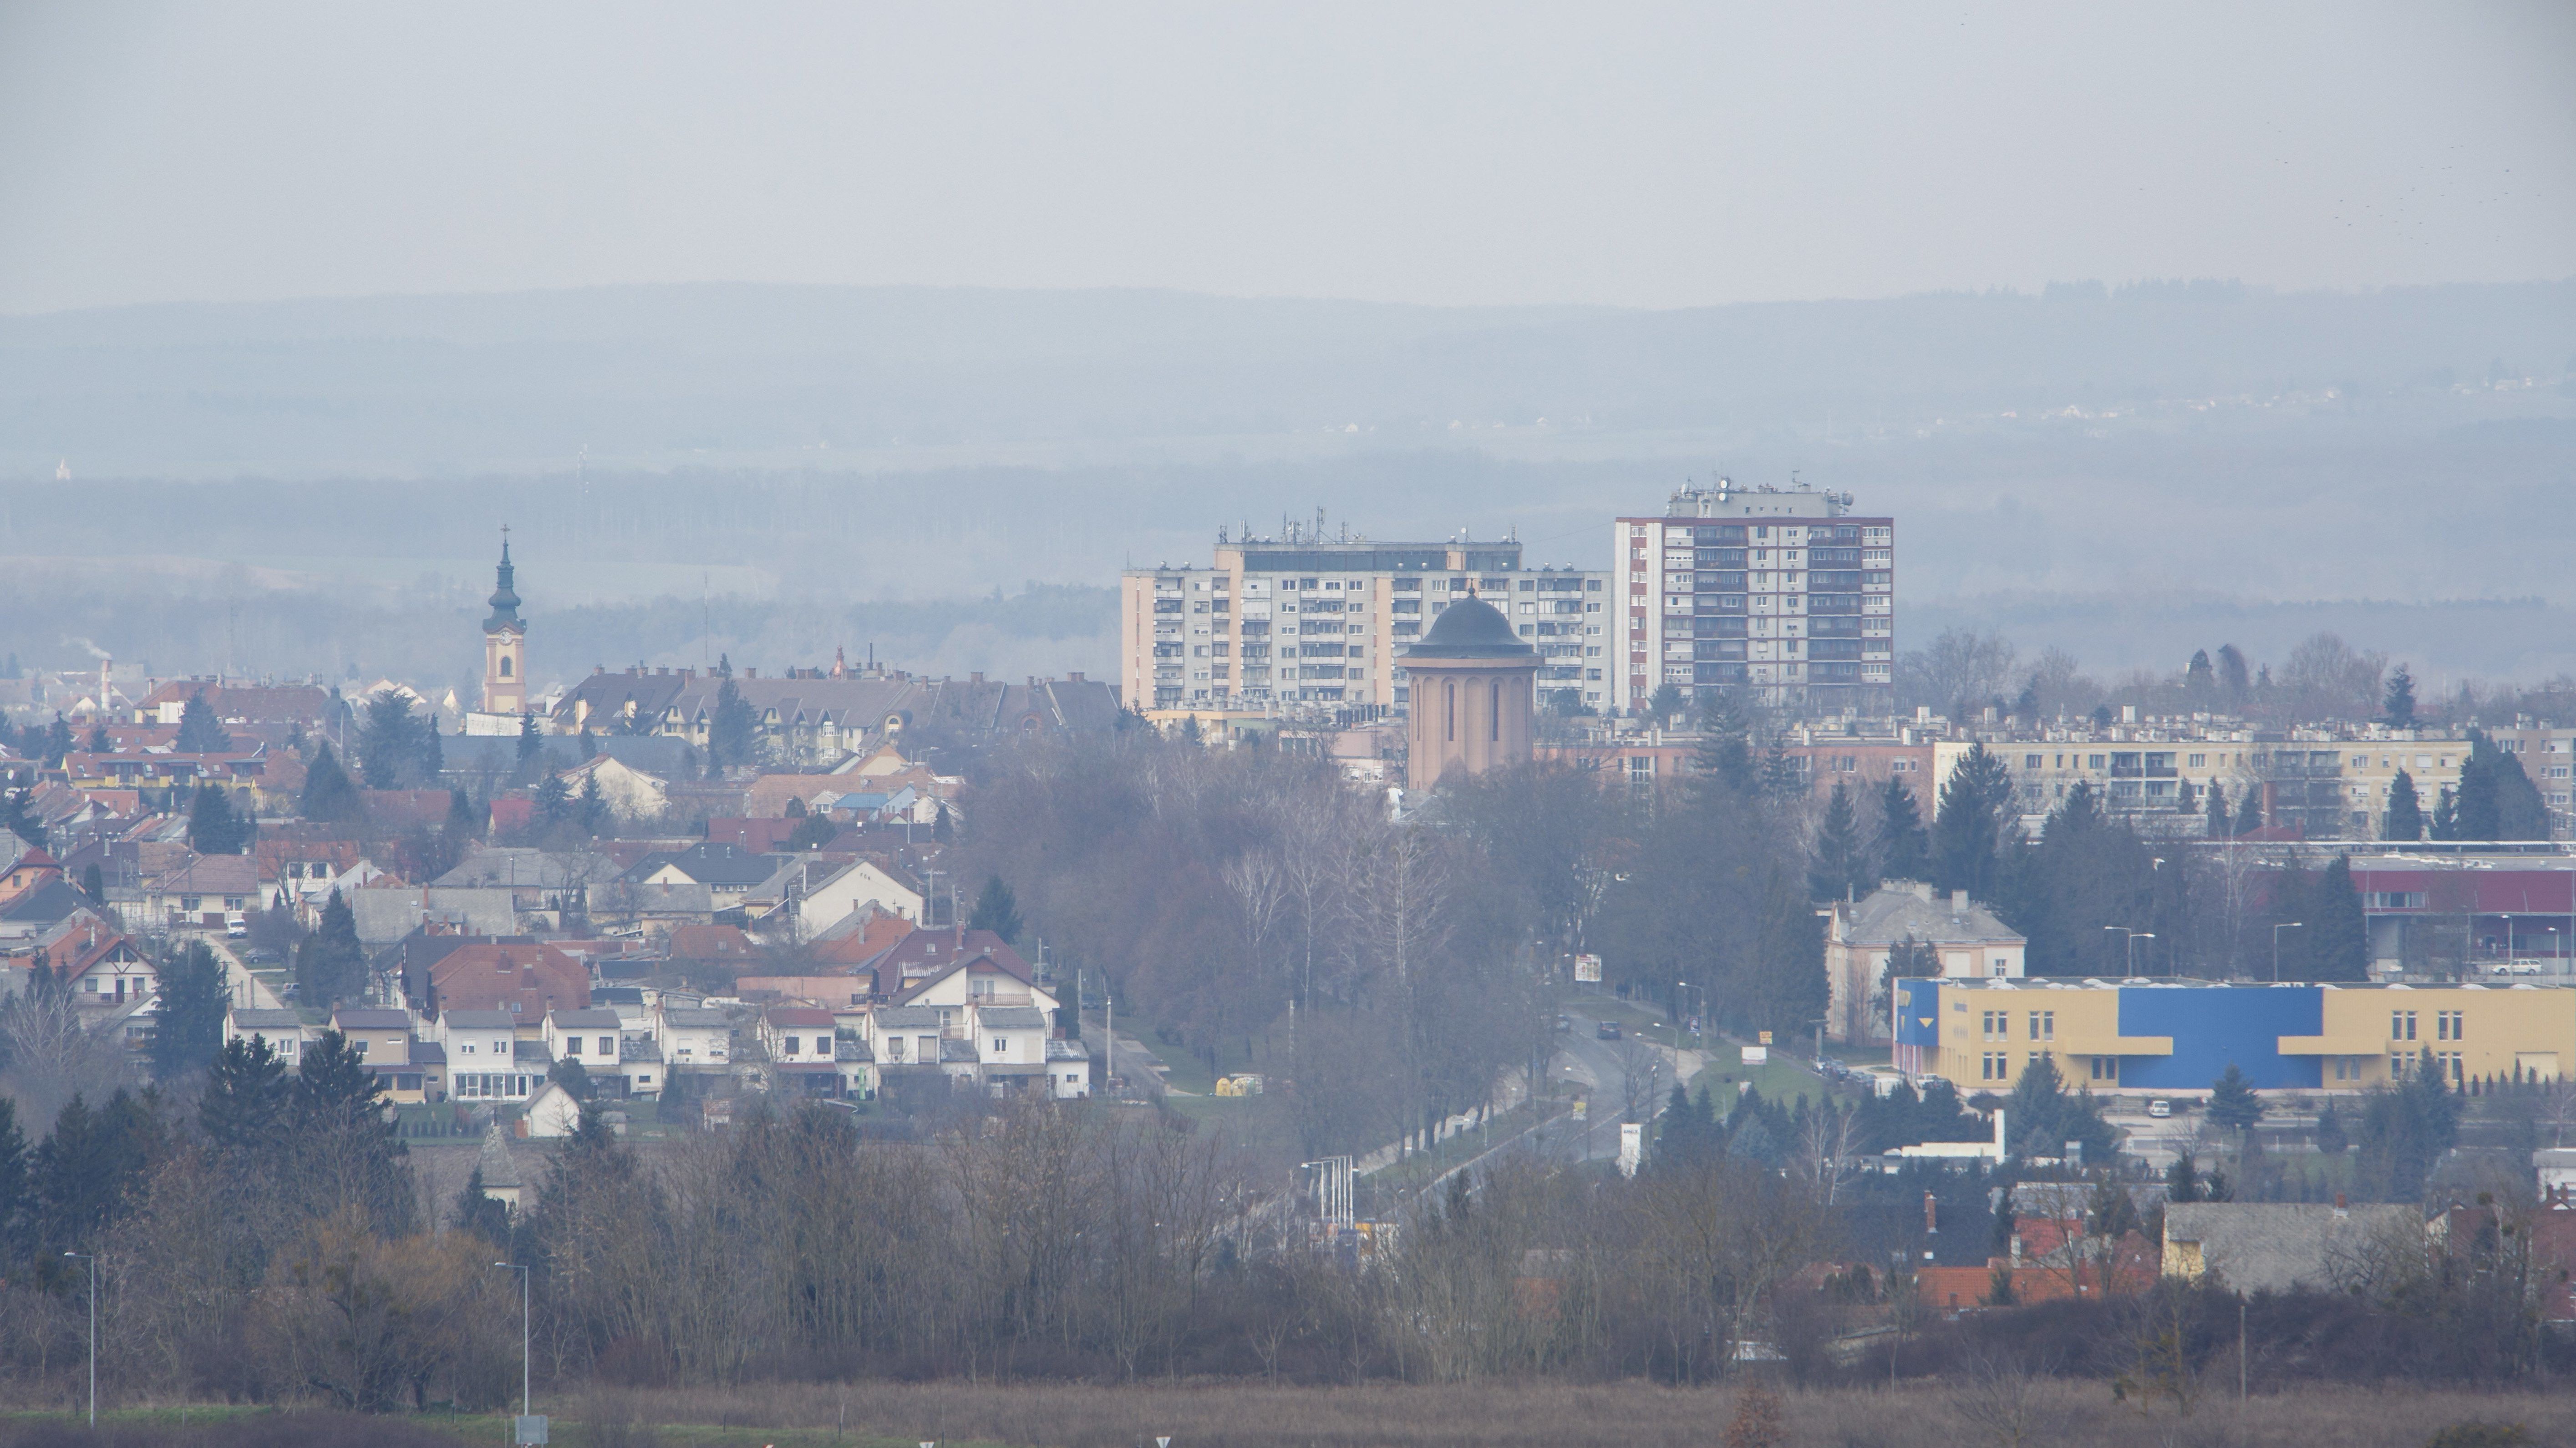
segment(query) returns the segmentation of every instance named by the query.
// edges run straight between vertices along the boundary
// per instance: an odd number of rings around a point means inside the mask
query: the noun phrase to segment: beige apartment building
[[[1218,536],[1212,564],[1132,568],[1121,574],[1120,627],[1122,697],[1140,709],[1324,709],[1357,721],[1400,715],[1410,701],[1399,652],[1417,641],[1451,602],[1477,596],[1500,612],[1540,659],[1536,686],[1541,703],[1569,689],[1595,709],[1607,706],[1607,573],[1567,568],[1527,568],[1519,541],[1382,542],[1296,524],[1274,538]]]
[[[1887,714],[1893,706],[1894,614],[1893,519],[1850,516],[1851,495],[1804,488],[1742,487],[1722,478],[1707,486],[1686,485],[1671,495],[1663,516],[1615,519],[1612,556],[1624,570],[1614,635],[1618,709],[1637,712],[1666,684],[1693,698],[1699,690],[1748,686],[1763,703],[1818,714]]]

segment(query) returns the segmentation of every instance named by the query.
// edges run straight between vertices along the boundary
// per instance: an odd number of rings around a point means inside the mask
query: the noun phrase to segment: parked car
[[[1571,1016],[1561,1013],[1556,1018],[1555,1029],[1560,1032],[1571,1031]]]
[[[256,966],[282,964],[282,956],[276,951],[266,948],[254,948],[243,953],[242,959],[246,965]]]
[[[1622,1035],[1621,1028],[1617,1022],[1605,1020],[1599,1023],[1597,1031],[1597,1037],[1602,1040],[1620,1040]]]
[[[2165,1099],[2159,1098],[2150,1100],[2147,1105],[2147,1116],[2156,1119],[2167,1119],[2173,1115],[2172,1103]]]
[[[225,918],[225,933],[228,938],[237,939],[247,938],[248,933],[246,916],[240,912],[229,912]]]

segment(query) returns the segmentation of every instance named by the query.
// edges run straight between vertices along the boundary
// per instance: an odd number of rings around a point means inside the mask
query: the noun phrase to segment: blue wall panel
[[[1942,1007],[1938,982],[1932,979],[1899,979],[1893,983],[1898,998],[1897,1044],[1937,1050],[1939,1043],[1940,1014]]]
[[[2173,1056],[2124,1056],[2120,1063],[2120,1085],[2130,1088],[2206,1091],[2232,1062],[2255,1088],[2318,1088],[2321,1084],[2322,1056],[2283,1057],[2278,1051],[2278,1036],[2322,1034],[2322,991],[2315,986],[2123,986],[2119,992],[2118,1025],[2122,1036],[2170,1036],[2173,1040]]]

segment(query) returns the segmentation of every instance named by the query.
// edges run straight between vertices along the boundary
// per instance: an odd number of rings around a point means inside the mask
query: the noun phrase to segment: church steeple
[[[505,525],[501,557],[496,569],[496,589],[488,601],[493,611],[485,626],[486,633],[495,632],[504,628],[524,630],[524,625],[516,613],[521,600],[514,590],[515,569],[510,557]]]
[[[517,611],[521,601],[514,588],[515,570],[510,556],[505,525],[501,557],[496,570],[496,588],[489,600],[492,611],[482,627],[486,637],[486,669],[482,690],[482,714],[517,717],[525,708],[524,643],[526,628]]]

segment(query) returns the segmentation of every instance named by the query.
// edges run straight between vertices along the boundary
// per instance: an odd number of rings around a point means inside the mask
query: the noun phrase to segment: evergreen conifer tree
[[[1809,868],[1810,895],[1819,900],[1857,899],[1875,887],[1876,880],[1869,878],[1862,841],[1846,785],[1838,781],[1831,790]]]
[[[2428,838],[2438,841],[2448,841],[2461,839],[2457,795],[2452,786],[2446,785],[2439,790],[2436,806],[2428,827]]]
[[[1680,688],[1668,681],[1658,686],[1650,696],[1645,712],[1660,725],[1667,725],[1686,708],[1686,700]]]
[[[2228,804],[2223,784],[2213,779],[2209,787],[2205,803],[2208,837],[2214,839],[2227,837],[2231,831]]]
[[[83,893],[91,903],[103,906],[106,902],[102,867],[96,861],[85,865],[82,873],[81,888]]]
[[[722,680],[709,724],[708,745],[712,771],[718,767],[752,763],[754,758],[756,718],[752,707],[744,697],[737,683],[728,675]]]
[[[577,827],[584,835],[595,837],[608,832],[615,824],[615,817],[600,791],[595,771],[586,777],[582,791],[575,801],[573,818]]]
[[[149,1051],[155,1081],[168,1081],[208,1065],[220,1047],[229,995],[221,966],[205,943],[191,940],[161,966],[154,1032]]]
[[[514,779],[524,781],[532,776],[543,747],[543,737],[532,711],[523,711],[520,729],[515,741]]]
[[[1010,886],[997,875],[990,875],[979,894],[969,922],[969,929],[993,931],[1009,943],[1016,944],[1023,928],[1023,922],[1016,906],[1015,896]]]
[[[2222,699],[2231,708],[2240,708],[2251,693],[2248,664],[2243,652],[2231,643],[2222,646],[2217,655],[2217,684]]]
[[[199,1126],[209,1142],[220,1151],[239,1154],[248,1159],[265,1159],[277,1148],[288,1126],[292,1095],[284,1063],[263,1038],[237,1038],[225,1044],[208,1068],[207,1082],[199,1098]]]
[[[2167,1204],[2188,1204],[2207,1200],[2194,1155],[2189,1150],[2178,1154],[2165,1172],[2166,1200]]]
[[[1879,819],[1872,850],[1879,879],[1928,881],[1930,877],[1929,837],[1921,821],[1915,797],[1898,778],[1891,776],[1879,790]]]
[[[542,830],[551,830],[570,821],[573,816],[573,796],[560,774],[550,773],[538,784],[533,801],[536,824]]]
[[[354,911],[335,887],[327,902],[318,928],[299,945],[295,961],[299,1003],[309,1008],[326,1009],[358,997],[365,988],[366,962],[354,923]]]
[[[943,801],[936,805],[932,834],[934,841],[943,844],[952,843],[955,835],[951,812]]]
[[[179,753],[192,754],[222,753],[231,750],[232,742],[201,690],[192,693],[183,707],[178,733],[172,747]]]
[[[2423,838],[2425,823],[2417,790],[2409,773],[2401,770],[2396,775],[2390,787],[2382,837],[2391,841],[2417,841]]]
[[[2336,1104],[2329,1101],[2320,1113],[2315,1130],[2315,1142],[2320,1152],[2330,1157],[2341,1157],[2349,1148],[2349,1139],[2347,1129]]]
[[[2012,784],[2003,759],[1979,742],[1955,767],[1942,788],[1933,830],[1933,863],[1936,887],[1945,891],[1965,889],[1978,900],[1995,900],[2007,849],[2016,836],[2011,821]]]
[[[446,828],[458,840],[480,837],[485,826],[488,812],[476,806],[462,787],[451,788]]]
[[[103,1232],[129,1209],[160,1147],[160,1130],[148,1107],[121,1088],[104,1107],[92,1110],[78,1094],[66,1105],[44,1143],[35,1151],[31,1174],[37,1237],[50,1252],[95,1246]]]
[[[2205,650],[2195,650],[2188,663],[2183,681],[2186,698],[2194,710],[2205,710],[2214,702],[2217,692],[2217,679],[2210,656]]]
[[[0,825],[34,848],[45,848],[48,833],[30,812],[33,786],[14,791],[0,791]]]
[[[356,823],[364,813],[363,801],[326,742],[320,748],[307,770],[305,783],[298,802],[298,813],[308,820],[333,823]]]
[[[2471,754],[2462,769],[2456,799],[2453,838],[2464,840],[2528,840],[2549,838],[2548,812],[2517,757],[2499,748],[2483,731],[2471,731]]]
[[[2364,910],[2347,857],[2339,854],[2329,863],[2307,895],[2306,906],[2305,950],[2310,971],[2302,978],[2325,981],[2359,981],[2367,978],[2369,943]]]
[[[2259,785],[2249,784],[2241,797],[2233,833],[2239,837],[2252,834],[2264,828],[2261,790]]]
[[[357,752],[360,773],[368,789],[391,790],[413,787],[418,773],[419,753],[416,737],[419,725],[408,698],[389,687],[374,694],[365,705]]]
[[[33,1208],[29,1177],[30,1161],[26,1139],[18,1123],[16,1102],[0,1095],[0,1271],[9,1271],[26,1255]]]
[[[456,1225],[461,1229],[481,1237],[497,1249],[505,1251],[511,1246],[511,1226],[509,1209],[506,1204],[488,1194],[479,1164],[471,1173],[457,1200]]]
[[[2214,1083],[2206,1117],[2212,1125],[2241,1134],[2257,1124],[2267,1109],[2247,1082],[2239,1066],[2231,1061],[2225,1071]]]
[[[233,811],[228,791],[211,783],[199,785],[192,802],[187,832],[189,845],[202,854],[239,854],[248,842],[250,826]]]
[[[420,715],[414,737],[416,758],[416,788],[437,788],[444,773],[443,748],[436,716],[433,712]]]
[[[2409,668],[2401,662],[2387,680],[2384,711],[2384,720],[2390,727],[2398,729],[2412,729],[2416,722],[2416,707],[2413,682]]]
[[[1730,792],[1737,796],[1749,796],[1757,786],[1757,771],[1751,748],[1749,725],[1730,690],[1714,690],[1703,702],[1701,738],[1693,759],[1694,790],[1705,801],[1716,798],[1715,791]]]

